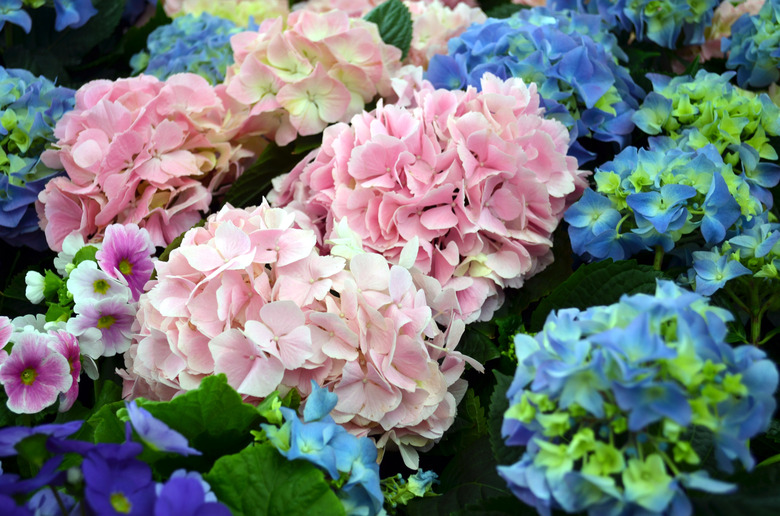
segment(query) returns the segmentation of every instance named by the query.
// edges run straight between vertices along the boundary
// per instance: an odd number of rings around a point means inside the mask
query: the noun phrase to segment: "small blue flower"
[[[684,224],[687,213],[684,202],[696,195],[696,190],[691,186],[679,184],[666,184],[661,187],[660,192],[655,191],[631,194],[626,198],[626,202],[633,211],[648,220],[659,233],[664,233],[669,229],[679,229]]]
[[[219,516],[230,516],[231,512],[226,506],[216,501],[207,500],[202,478],[195,478],[188,476],[172,476],[166,483],[158,486],[157,493],[157,498],[154,504],[154,516],[198,516],[202,515]]]
[[[145,443],[154,450],[176,453],[184,456],[193,455],[201,455],[201,452],[190,447],[186,438],[178,432],[173,430],[164,423],[153,417],[150,412],[138,406],[134,400],[126,403],[126,406],[131,424],[141,439]]]
[[[79,28],[86,24],[89,19],[96,15],[98,11],[94,7],[91,0],[54,0],[54,5],[56,14],[55,27],[55,31],[61,31],[68,27],[73,28]]]
[[[752,271],[743,265],[738,261],[732,259],[730,254],[724,255],[714,251],[698,251],[693,253],[693,268],[696,273],[695,281],[696,283],[696,292],[703,295],[711,295],[725,286],[728,281],[737,277],[745,275],[751,275]]]
[[[31,31],[32,21],[29,15],[23,8],[22,1],[20,0],[0,0],[0,30],[2,30],[6,22],[14,24],[22,28],[27,34]]]

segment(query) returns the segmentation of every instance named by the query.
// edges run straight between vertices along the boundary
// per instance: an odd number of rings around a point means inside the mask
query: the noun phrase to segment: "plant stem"
[[[654,270],[660,271],[662,264],[664,256],[664,249],[659,245],[655,247],[655,253],[654,262],[653,266]]]

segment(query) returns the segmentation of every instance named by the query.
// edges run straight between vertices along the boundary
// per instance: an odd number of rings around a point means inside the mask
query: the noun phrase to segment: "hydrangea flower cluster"
[[[380,485],[377,447],[371,439],[350,434],[328,414],[337,406],[338,396],[312,381],[311,395],[307,398],[303,413],[303,420],[292,408],[280,407],[285,423],[280,427],[268,424],[261,425],[270,442],[289,460],[301,459],[310,462],[325,471],[333,481],[339,481],[340,486],[337,492],[348,514],[364,514],[368,516],[384,514],[383,507],[384,498]]]
[[[41,158],[49,167],[65,167],[68,176],[53,179],[40,194],[36,207],[50,248],[59,252],[66,236],[76,230],[87,240],[100,239],[107,226],[113,223],[136,224],[147,229],[155,246],[165,246],[201,219],[201,212],[207,211],[213,194],[234,180],[242,170],[241,159],[254,155],[249,149],[230,143],[235,131],[232,126],[241,122],[226,109],[229,104],[204,78],[193,74],[178,74],[163,82],[150,75],[114,81],[100,80],[89,82],[76,92],[76,108],[62,117],[55,130],[57,150],[47,150]]]
[[[709,246],[723,242],[728,231],[742,215],[752,215],[763,210],[760,204],[750,193],[750,187],[743,175],[736,174],[731,166],[725,163],[715,147],[711,145],[696,149],[677,144],[669,138],[651,138],[649,149],[627,148],[610,161],[596,170],[595,177],[598,193],[588,190],[563,216],[568,223],[573,252],[589,259],[626,259],[642,250],[660,248],[668,253],[682,236],[697,232]]]
[[[471,25],[484,23],[487,19],[485,13],[478,7],[473,7],[474,3],[463,2],[459,3],[439,0],[405,0],[404,4],[410,11],[413,23],[412,32],[412,39],[407,57],[405,58],[404,63],[427,68],[430,60],[435,54],[446,54],[448,42],[462,33]],[[338,8],[353,17],[362,17],[382,2],[378,0],[350,0]],[[304,9],[319,12],[325,12],[336,8],[339,3],[328,0],[312,0],[302,5]]]
[[[777,153],[769,142],[768,136],[777,136],[780,132],[780,110],[766,94],[757,95],[734,86],[729,82],[735,73],[714,74],[702,69],[692,78],[686,75],[672,78],[657,74],[648,74],[654,89],[646,98],[632,118],[639,129],[650,135],[664,134],[676,139],[686,140],[693,147],[701,147],[711,143],[715,145],[726,161],[733,165],[742,158],[740,150],[745,143],[758,152],[760,158],[773,160],[777,158]]]
[[[59,32],[67,28],[77,28],[81,27],[98,12],[92,4],[92,0],[53,0],[53,5],[55,12],[55,30]],[[25,11],[23,7],[38,8],[46,4],[39,0],[0,0],[0,31],[6,22],[20,26],[28,35],[32,27],[32,20],[29,14]]]
[[[551,313],[536,338],[521,334],[514,337],[519,366],[507,394],[510,402],[501,431],[508,445],[526,445],[524,456],[512,466],[499,466],[499,472],[516,496],[545,516],[555,509],[593,514],[670,514],[689,516],[693,510],[685,492],[690,489],[718,493],[733,491],[736,486],[710,478],[699,466],[703,459],[692,446],[693,432],[711,434],[718,468],[731,474],[735,460],[750,470],[755,464],[747,445],[750,438],[767,429],[776,405],[773,394],[778,385],[778,368],[756,347],[747,345],[733,348],[725,342],[730,312],[708,304],[706,298],[678,287],[672,282],[660,281],[654,295],[623,296],[619,303],[582,310],[569,309]]]
[[[222,0],[218,1],[208,0],[164,0],[164,10],[169,17],[174,18],[190,14],[197,15],[204,13],[230,20],[239,26],[247,27],[254,23],[260,24],[263,20],[287,15],[289,11],[289,5],[288,0]]]
[[[199,451],[188,447],[186,438],[155,418],[142,408],[131,405],[128,410],[130,420],[126,424],[126,441],[122,443],[93,443],[67,439],[81,428],[83,421],[76,421],[32,427],[8,427],[0,430],[0,457],[10,457],[18,454],[14,446],[31,435],[47,435],[46,447],[52,454],[34,478],[24,479],[9,473],[0,473],[1,492],[0,502],[6,511],[12,510],[14,515],[59,514],[63,506],[68,514],[154,514],[160,516],[173,516],[177,514],[207,514],[217,516],[230,516],[230,510],[219,502],[208,483],[198,473],[181,469],[173,472],[165,482],[155,482],[148,464],[137,458],[144,449],[143,445],[131,439],[134,430],[140,441],[154,444],[153,449],[184,455],[200,455]],[[70,475],[59,469],[68,453],[75,453],[83,458],[81,463],[70,468]],[[66,484],[83,491],[83,500],[76,500],[66,492]],[[30,499],[19,507],[11,495]]]
[[[78,395],[78,384],[81,368],[79,344],[75,336],[63,330],[51,330],[44,333],[28,327],[16,332],[14,324],[6,317],[0,317],[0,381],[7,397],[6,405],[10,411],[19,414],[36,414],[60,400],[59,411],[66,411],[72,406]],[[9,342],[13,343],[10,354],[3,349]]]
[[[46,77],[36,77],[26,70],[16,69],[7,69],[0,67],[0,124],[0,238],[13,245],[27,245],[40,250],[47,247],[38,226],[38,218],[33,204],[48,180],[57,172],[48,167],[39,159],[47,144],[55,140],[53,132],[55,124],[65,113],[74,107],[74,90],[58,87]]]
[[[765,88],[780,78],[780,0],[767,0],[757,15],[743,15],[731,26],[731,38],[723,38],[722,47],[723,52],[728,52],[727,68],[737,69],[737,82],[742,87]]]
[[[456,316],[469,322],[488,319],[503,301],[503,287],[520,287],[525,279],[542,270],[552,260],[551,237],[566,207],[578,197],[585,185],[584,171],[577,170],[576,159],[565,156],[569,139],[565,127],[557,121],[543,119],[535,84],[527,86],[519,79],[501,80],[487,73],[481,81],[482,93],[471,87],[466,91],[434,90],[429,82],[413,95],[417,107],[405,108],[380,103],[374,111],[353,117],[350,125],[339,124],[325,130],[322,147],[310,154],[288,175],[276,180],[273,202],[279,205],[293,204],[319,222],[326,238],[334,239],[338,221],[344,218],[370,251],[382,253],[390,262],[397,262],[405,245],[419,236],[417,268],[458,293],[459,310]]]
[[[724,287],[729,280],[742,276],[751,276],[768,280],[775,284],[780,278],[780,228],[780,224],[769,221],[768,211],[745,220],[734,230],[729,233],[729,237],[720,248],[716,247],[708,251],[693,252],[693,265],[688,275],[694,281],[696,292],[705,295],[710,295]]]
[[[710,26],[718,0],[705,0],[698,2],[687,0],[603,0],[590,1],[577,0],[548,0],[547,5],[554,9],[568,9],[600,15],[614,29],[635,34],[638,41],[650,40],[663,47],[673,49],[677,48],[680,37],[682,35],[681,45],[695,45],[705,43],[704,32],[706,27]]]
[[[456,322],[441,329],[436,323],[455,311],[455,294],[446,291],[433,279],[409,271],[416,258],[417,243],[410,245],[403,266],[391,266],[381,255],[364,253],[359,240],[342,224],[343,243],[338,243],[329,255],[317,253],[317,236],[305,214],[289,209],[271,208],[265,204],[248,210],[226,207],[208,218],[205,226],[188,231],[167,262],[156,262],[157,278],[140,298],[138,339],[126,354],[125,395],[167,399],[179,391],[195,389],[204,376],[225,373],[229,383],[248,401],[263,399],[277,389],[286,392],[295,387],[305,399],[311,392],[311,379],[337,393],[339,400],[332,417],[354,434],[376,436],[382,449],[389,440],[397,444],[410,462],[416,460],[416,449],[439,439],[454,419],[466,357],[454,350],[465,326]]]
[[[438,88],[455,89],[478,85],[484,73],[489,72],[501,78],[520,77],[526,82],[536,82],[548,117],[562,121],[571,133],[572,142],[570,154],[578,158],[581,165],[594,158],[595,154],[585,149],[580,139],[588,138],[615,143],[621,148],[627,145],[634,125],[630,118],[644,95],[624,67],[618,65],[604,44],[579,31],[586,30],[598,34],[602,32],[598,18],[574,13],[558,13],[534,10],[521,12],[505,20],[489,19],[486,23],[472,26],[459,37],[450,41],[448,55],[433,56],[426,77]],[[602,40],[615,49],[614,40],[605,36]]]
[[[743,14],[753,15],[758,14],[766,0],[742,0],[735,4],[732,0],[723,0],[721,4],[715,9],[711,26],[705,28],[705,43],[701,45],[699,55],[702,62],[706,61],[713,58],[723,58],[724,55],[721,49],[722,45],[722,39],[731,37],[732,26]]]
[[[135,74],[143,72],[164,80],[175,74],[188,72],[197,74],[208,80],[210,84],[217,85],[224,80],[227,68],[234,63],[229,38],[242,30],[228,19],[216,17],[204,12],[199,15],[187,15],[176,18],[171,24],[159,27],[150,34],[147,41],[147,51],[143,51],[133,56],[130,63]]]
[[[258,30],[240,33],[231,39],[236,64],[228,69],[226,93],[251,110],[242,134],[267,136],[283,147],[299,136],[318,134],[329,124],[346,120],[358,113],[379,94],[384,97],[392,94],[390,75],[400,64],[401,50],[383,42],[376,25],[361,19],[350,19],[344,12],[332,11],[322,14],[299,10],[288,17],[286,25],[281,18],[265,21]]]

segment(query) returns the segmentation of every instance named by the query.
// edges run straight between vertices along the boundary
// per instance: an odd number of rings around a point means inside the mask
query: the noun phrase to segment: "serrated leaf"
[[[496,341],[497,335],[497,328],[495,324],[491,322],[477,322],[468,325],[458,345],[458,351],[484,364],[488,361],[501,356]]]
[[[640,265],[634,260],[616,261],[607,260],[580,266],[572,275],[545,298],[540,303],[532,315],[529,330],[533,332],[541,330],[545,320],[551,311],[563,308],[573,308],[584,309],[591,306],[608,305],[619,301],[621,295],[641,293],[652,294],[655,290],[656,280],[664,275],[650,266]]]
[[[229,508],[234,516],[250,515],[267,516],[336,516],[345,514],[344,507],[325,481],[324,473],[310,463],[302,460],[289,461],[270,445],[261,445],[248,447],[237,454],[221,457],[204,477],[219,500]]]
[[[413,25],[411,14],[408,8],[399,0],[387,0],[376,7],[365,16],[364,19],[377,25],[382,39],[386,44],[392,45],[398,48],[402,51],[402,61],[407,55],[411,44]]]
[[[504,374],[498,371],[493,371],[497,382],[490,399],[490,405],[488,415],[488,419],[489,439],[492,452],[497,464],[502,465],[507,465],[512,464],[518,461],[524,452],[524,447],[507,446],[501,434],[501,429],[503,422],[504,414],[509,407],[509,401],[505,395],[512,381],[512,377]]]
[[[409,502],[408,509],[410,515],[415,516],[449,515],[463,508],[468,504],[478,503],[482,500],[497,497],[511,496],[503,479],[498,475],[488,439],[484,436],[463,450],[450,460],[442,473],[440,488],[442,495],[435,497],[418,498]]]

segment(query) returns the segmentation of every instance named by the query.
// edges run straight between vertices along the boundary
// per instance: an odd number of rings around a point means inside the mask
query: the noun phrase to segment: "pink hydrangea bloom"
[[[417,65],[426,68],[431,57],[436,54],[446,54],[448,41],[462,33],[473,23],[482,23],[488,18],[474,1],[462,2],[449,0],[407,0],[403,2],[410,11],[413,22],[413,36],[409,51],[404,63]],[[296,4],[295,8],[318,12],[326,12],[336,8],[352,17],[361,17],[383,2],[383,0],[311,0],[304,3]]]
[[[342,237],[357,239],[356,246],[335,246],[333,254],[319,254],[318,232],[303,212],[269,207],[266,202],[258,208],[238,209],[227,206],[207,219],[206,226],[188,231],[167,262],[156,262],[157,278],[139,300],[139,335],[126,354],[125,395],[166,399],[179,392],[196,388],[203,377],[224,372],[232,386],[248,401],[258,401],[275,390],[284,392],[296,387],[305,399],[311,391],[312,380],[340,395],[333,417],[355,434],[376,436],[384,445],[390,439],[412,459],[416,449],[439,439],[454,420],[457,402],[463,394],[460,377],[467,359],[455,350],[464,323],[451,320],[458,303],[456,295],[443,295],[437,281],[410,269],[415,260],[417,244],[408,246],[402,265],[390,265],[382,255],[364,252],[356,234],[341,224]]]
[[[420,237],[416,267],[457,292],[460,308],[458,316],[468,322],[488,319],[503,300],[503,287],[520,287],[526,278],[540,271],[552,261],[551,237],[567,206],[580,196],[585,186],[585,172],[578,170],[574,159],[566,155],[570,138],[563,124],[543,118],[535,85],[526,86],[520,79],[501,80],[489,74],[482,78],[482,92],[434,90],[427,81],[414,95],[415,107],[405,108],[380,103],[374,112],[356,115],[349,124],[338,124],[325,130],[322,147],[314,151],[289,174],[276,180],[272,200],[278,206],[290,205],[305,212],[320,224],[326,239],[333,239],[335,222],[343,218],[362,239],[365,247],[396,263],[404,246],[415,237]]]
[[[7,406],[12,412],[34,414],[53,404],[61,393],[67,392],[71,387],[73,380],[68,359],[50,346],[51,337],[33,332],[23,332],[14,337],[14,344],[10,355],[5,359],[0,367],[0,382],[3,386],[8,397]]]
[[[229,111],[231,100],[225,100],[224,93],[208,84],[203,78],[193,74],[179,74],[163,82],[149,75],[115,81],[97,80],[84,85],[76,94],[76,108],[64,115],[55,128],[56,146],[41,157],[50,167],[66,169],[67,176],[53,179],[40,194],[37,209],[49,246],[60,252],[64,239],[76,230],[87,240],[101,238],[106,227],[113,223],[134,224],[147,229],[155,246],[164,246],[199,220],[202,212],[207,210],[213,194],[235,179],[241,171],[242,159],[253,155],[252,151],[230,141],[240,120]]]
[[[377,96],[391,95],[390,81],[391,73],[400,66],[400,50],[383,42],[375,25],[361,19],[351,19],[342,11],[319,13],[303,10],[290,14],[286,23],[280,18],[265,20],[256,32],[237,33],[231,40],[235,63],[227,72],[225,92],[236,102],[244,105],[248,117],[240,130],[239,137],[264,136],[286,146],[299,135],[319,134],[328,124],[349,119]]]

